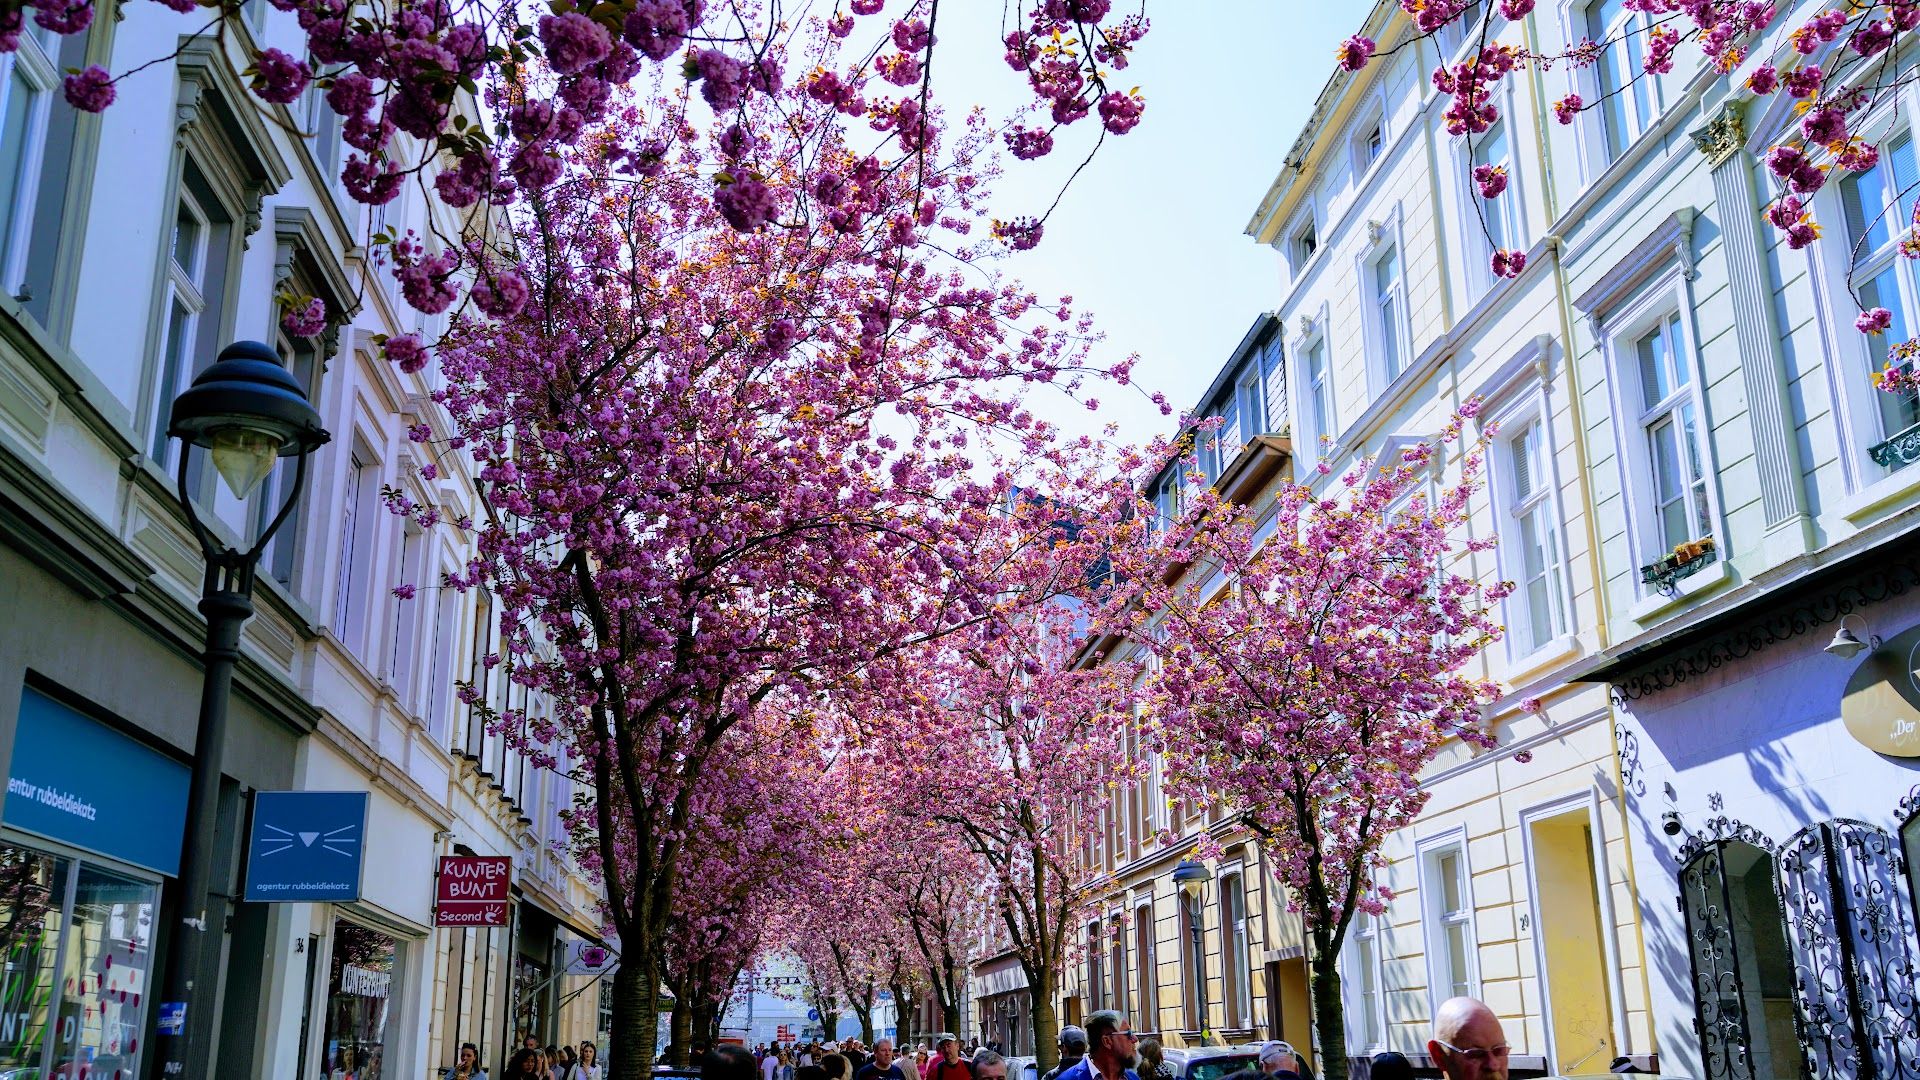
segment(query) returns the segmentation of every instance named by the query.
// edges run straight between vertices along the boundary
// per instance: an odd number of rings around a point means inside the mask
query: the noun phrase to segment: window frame
[[[1326,315],[1324,305],[1317,319],[1302,318],[1302,327],[1287,352],[1297,367],[1287,381],[1296,397],[1292,410],[1291,429],[1294,455],[1302,461],[1318,461],[1330,455],[1339,432],[1339,424],[1337,383],[1334,377]],[[1317,382],[1314,368],[1316,349],[1322,368]]]
[[[1324,249],[1319,233],[1315,201],[1311,195],[1304,200],[1305,204],[1285,234],[1285,253],[1295,278],[1300,277],[1306,269]]]
[[[1623,159],[1637,142],[1657,126],[1666,109],[1661,77],[1644,71],[1646,40],[1653,26],[1648,15],[1624,7],[1603,29],[1597,21],[1598,9],[1615,0],[1583,0],[1577,4],[1578,24],[1576,41],[1584,39],[1607,43],[1599,59],[1582,69],[1593,92],[1589,99],[1597,103],[1616,101],[1633,110],[1634,130],[1617,132],[1619,145],[1615,146],[1616,133],[1606,104],[1597,105],[1594,113],[1600,129],[1597,145],[1606,155],[1606,164]],[[1610,95],[1603,70],[1616,60],[1620,71],[1632,75],[1631,81]],[[1621,27],[1631,27],[1619,41],[1612,40]],[[1631,89],[1636,85],[1647,88],[1644,96]]]
[[[49,56],[42,30],[29,20],[21,29],[17,49],[0,57],[0,123],[3,123],[14,89],[15,72],[24,69],[23,81],[28,82],[34,98],[25,119],[18,169],[18,183],[6,235],[0,238],[0,286],[12,297],[23,291],[28,254],[44,170],[46,146],[54,104],[60,96],[61,79],[58,56]]]
[[[1552,338],[1535,338],[1474,394],[1487,404],[1478,417],[1481,430],[1498,429],[1490,476],[1490,490],[1497,535],[1508,535],[1501,530],[1518,526],[1513,511],[1516,495],[1511,449],[1516,427],[1539,424],[1541,467],[1535,493],[1528,498],[1529,509],[1542,507],[1558,548],[1558,563],[1548,573],[1558,579],[1553,592],[1558,618],[1555,633],[1526,648],[1519,633],[1506,634],[1506,656],[1510,670],[1521,671],[1536,666],[1535,659],[1571,650],[1575,645],[1573,626],[1576,612],[1568,526],[1558,464],[1560,441],[1554,422],[1551,383]],[[1523,585],[1503,601],[1502,621],[1511,631],[1524,611],[1524,568],[1515,544],[1502,543],[1495,547],[1500,576]]]
[[[1361,336],[1365,353],[1370,398],[1377,400],[1414,368],[1419,357],[1413,341],[1410,288],[1400,206],[1395,203],[1387,220],[1379,223],[1362,251],[1354,258],[1363,304]],[[1395,303],[1390,310],[1380,282],[1381,263],[1391,254],[1397,266],[1390,287]],[[1393,356],[1388,353],[1389,320],[1391,325]]]
[[[1482,983],[1478,961],[1477,909],[1473,888],[1473,875],[1464,826],[1423,839],[1416,844],[1423,937],[1431,1013],[1456,993],[1449,961],[1453,959],[1448,942],[1448,929],[1454,926],[1464,927],[1464,966],[1467,979],[1465,995],[1479,997]],[[1458,858],[1461,908],[1451,912],[1444,908],[1440,863],[1450,853]]]
[[[1252,993],[1251,944],[1245,870],[1242,864],[1235,863],[1222,868],[1217,901],[1220,911],[1224,1020],[1227,1029],[1245,1029],[1254,1027]],[[1236,904],[1228,904],[1230,895],[1235,897]]]
[[[1712,414],[1701,388],[1705,380],[1696,331],[1689,314],[1693,309],[1685,271],[1678,264],[1669,266],[1636,290],[1634,296],[1609,308],[1595,328],[1605,359],[1616,455],[1621,481],[1622,508],[1632,560],[1630,585],[1637,600],[1647,600],[1657,593],[1632,570],[1664,555],[1669,550],[1659,546],[1649,445],[1639,421],[1650,414],[1644,407],[1636,343],[1651,329],[1678,314],[1679,361],[1687,364],[1688,386],[1682,393],[1690,396],[1696,415],[1708,516],[1716,543],[1723,543],[1727,535],[1718,478],[1720,473],[1713,433]],[[1682,595],[1706,586],[1706,575],[1697,575],[1682,586]]]
[[[1385,916],[1372,916],[1363,911],[1356,911],[1346,956],[1347,981],[1350,985],[1348,1010],[1361,1021],[1350,1026],[1347,1037],[1349,1053],[1369,1055],[1388,1049],[1390,1038],[1386,1009],[1385,960]],[[1374,989],[1369,1000],[1364,978],[1371,970]],[[1379,1038],[1375,1040],[1370,1027],[1376,1029]]]
[[[1512,250],[1530,251],[1532,243],[1525,201],[1527,186],[1521,169],[1522,155],[1518,150],[1519,122],[1511,80],[1501,83],[1501,118],[1484,133],[1451,137],[1459,189],[1459,211],[1464,230],[1462,251],[1475,251],[1479,257],[1464,260],[1465,295],[1476,301],[1496,289],[1503,280],[1492,272],[1491,258],[1496,245]],[[1481,199],[1473,174],[1487,140],[1497,132],[1506,142],[1505,162],[1509,187],[1493,200]],[[1487,214],[1487,228],[1483,231],[1480,213]],[[1490,240],[1488,232],[1497,233]]]

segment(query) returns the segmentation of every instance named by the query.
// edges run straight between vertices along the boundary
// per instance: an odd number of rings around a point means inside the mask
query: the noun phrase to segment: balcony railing
[[[1878,464],[1884,467],[1896,469],[1920,460],[1920,422],[1867,449],[1869,456]]]

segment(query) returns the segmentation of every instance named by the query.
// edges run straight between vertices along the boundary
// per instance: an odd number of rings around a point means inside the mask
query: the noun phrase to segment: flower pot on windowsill
[[[1715,540],[1709,536],[1678,544],[1673,550],[1654,562],[1641,567],[1643,584],[1654,585],[1660,592],[1671,594],[1677,587],[1678,581],[1697,572],[1717,559]]]

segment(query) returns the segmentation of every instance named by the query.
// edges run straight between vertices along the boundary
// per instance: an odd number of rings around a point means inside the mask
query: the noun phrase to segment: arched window
[[[1251,1009],[1248,997],[1250,974],[1248,967],[1248,935],[1246,921],[1246,908],[1242,875],[1232,874],[1221,879],[1221,920],[1223,952],[1223,991],[1226,1013],[1226,1027],[1235,1029],[1251,1026]]]
[[[1123,917],[1116,915],[1110,921],[1108,930],[1110,939],[1108,973],[1112,983],[1112,1007],[1124,1013],[1129,1011],[1129,978],[1126,960],[1126,932]]]
[[[1898,1078],[1915,1076],[1920,1064],[1920,1007],[1915,1000],[1916,951],[1912,919],[1913,903],[1899,840],[1886,830],[1863,822],[1841,819],[1808,826],[1782,846],[1779,856],[1779,887],[1794,964],[1793,976],[1811,1074],[1819,1080],[1851,1080],[1855,1077]]]
[[[1086,1014],[1104,1008],[1103,961],[1100,933],[1100,923],[1096,921],[1088,924],[1086,931],[1086,943],[1088,971]]]
[[[1793,961],[1787,949],[1784,918],[1774,886],[1775,864],[1770,842],[1743,828],[1739,839],[1698,838],[1682,848],[1681,886],[1694,988],[1698,1032],[1702,1041],[1702,1068],[1712,1080],[1767,1080],[1800,1075],[1801,1069],[1791,1012]]]

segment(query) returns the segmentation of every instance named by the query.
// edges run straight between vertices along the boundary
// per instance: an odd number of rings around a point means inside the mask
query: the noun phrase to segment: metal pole
[[[205,667],[189,793],[185,842],[181,860],[178,929],[170,943],[162,984],[161,1026],[158,1033],[162,1077],[207,1075],[205,1049],[194,1047],[187,1007],[194,1003],[197,978],[209,929],[207,922],[228,703],[234,667],[238,659],[241,628],[255,610],[247,593],[216,587],[222,567],[210,561],[206,590],[198,607],[207,620]],[[251,584],[250,566],[239,574],[243,586]]]

